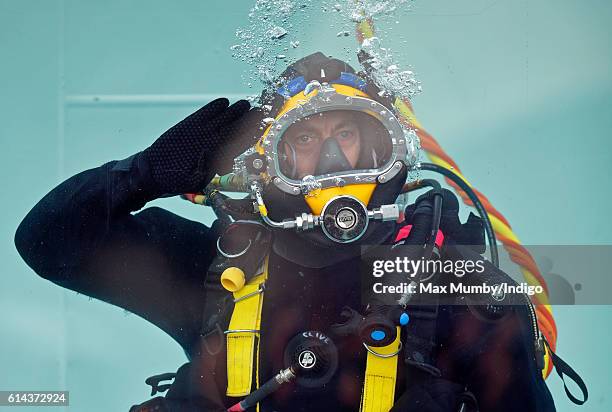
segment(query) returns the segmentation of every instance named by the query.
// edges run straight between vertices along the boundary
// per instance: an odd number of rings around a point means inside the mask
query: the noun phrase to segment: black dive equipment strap
[[[556,372],[562,380],[564,385],[564,389],[568,398],[577,405],[583,405],[588,399],[588,390],[585,383],[578,373],[552,350],[548,342],[544,339],[545,344],[548,350]],[[568,376],[581,390],[583,399],[581,400],[575,397],[569,390],[565,381],[565,376]]]

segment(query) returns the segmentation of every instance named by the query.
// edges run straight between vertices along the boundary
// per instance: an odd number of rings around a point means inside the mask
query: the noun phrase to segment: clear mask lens
[[[286,129],[278,141],[276,149],[279,170],[287,179],[295,181],[310,175],[317,177],[376,170],[387,167],[392,156],[392,141],[389,131],[373,116],[363,111],[343,110],[331,110],[318,113],[299,119]]]

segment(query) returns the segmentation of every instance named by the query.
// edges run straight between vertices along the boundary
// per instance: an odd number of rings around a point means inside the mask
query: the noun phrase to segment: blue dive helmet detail
[[[304,90],[307,84],[303,76],[299,76],[291,80],[284,86],[280,87],[277,91],[277,93],[286,98],[289,98]]]
[[[292,97],[306,89],[307,83],[303,75],[291,80],[277,90],[277,93],[286,98]],[[330,84],[340,84],[352,87],[364,92],[367,86],[367,82],[353,73],[342,72],[339,78],[330,82]]]
[[[340,84],[349,86],[360,90],[365,91],[367,84],[367,82],[353,73],[342,72],[339,78],[329,83],[334,84]]]

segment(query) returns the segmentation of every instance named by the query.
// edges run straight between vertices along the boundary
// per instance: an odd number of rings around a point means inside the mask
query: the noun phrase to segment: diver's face
[[[361,141],[360,131],[356,123],[349,114],[341,112],[324,112],[304,119],[298,123],[294,124],[286,133],[284,140],[287,144],[282,145],[286,155],[291,156],[290,150],[295,150],[296,173],[299,180],[305,176],[314,174],[320,156],[321,148],[326,139],[335,139],[352,167],[355,167],[359,157]],[[286,147],[288,143],[292,147]]]

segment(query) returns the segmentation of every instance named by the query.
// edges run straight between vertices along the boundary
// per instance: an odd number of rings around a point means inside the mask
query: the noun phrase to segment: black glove
[[[138,155],[146,165],[150,179],[148,191],[151,196],[172,195],[202,191],[216,173],[222,174],[228,172],[231,168],[234,158],[254,143],[261,133],[260,126],[263,115],[259,109],[250,110],[250,104],[243,99],[230,106],[227,98],[220,98],[208,104],[192,114],[168,130],[149,147]]]

